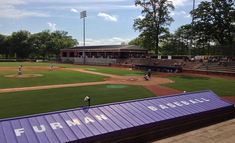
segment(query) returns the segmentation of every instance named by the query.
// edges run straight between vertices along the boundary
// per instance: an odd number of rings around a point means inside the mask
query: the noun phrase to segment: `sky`
[[[127,42],[135,38],[139,35],[139,32],[134,30],[133,27],[134,19],[141,17],[141,8],[134,6],[134,0],[0,0],[0,34],[9,35],[13,32],[21,30],[26,30],[35,33],[48,29],[52,31],[59,30],[67,31],[72,36],[79,41],[80,45],[82,45],[83,37],[83,22],[80,18],[80,12],[85,10],[87,11],[86,24],[86,45],[98,45],[119,44],[123,42]],[[176,9],[170,13],[174,20],[169,28],[171,32],[173,32],[182,25],[191,23],[191,17],[189,13],[192,9],[192,0],[172,0],[172,1]],[[202,0],[196,0],[197,5]]]

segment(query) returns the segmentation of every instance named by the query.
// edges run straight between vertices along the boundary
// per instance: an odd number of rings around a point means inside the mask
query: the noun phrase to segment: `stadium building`
[[[105,45],[101,46],[86,46],[85,48],[82,46],[71,48],[61,49],[60,54],[61,60],[62,62],[80,64],[86,63],[84,64],[100,65],[104,65],[115,64],[120,63],[122,59],[133,58],[144,58],[148,55],[148,51],[137,46],[131,45]],[[85,58],[82,57],[84,51],[85,53]]]

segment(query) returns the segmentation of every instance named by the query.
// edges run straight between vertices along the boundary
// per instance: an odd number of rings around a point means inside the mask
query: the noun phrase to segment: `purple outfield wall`
[[[212,92],[210,91],[203,91],[201,92],[197,92],[157,98],[153,98],[109,104],[87,108],[81,108],[57,112],[7,119],[0,120],[0,143],[42,143],[85,142],[94,142],[98,141],[105,142],[109,142],[113,140],[121,140],[127,135],[134,138],[141,131],[146,131],[152,128],[159,127],[153,130],[160,129],[164,130],[165,125],[174,126],[172,124],[175,120],[184,119],[184,123],[191,119],[195,118],[195,121],[209,114],[211,119],[213,117],[211,113],[217,114],[220,112],[234,110],[234,105],[221,99]]]

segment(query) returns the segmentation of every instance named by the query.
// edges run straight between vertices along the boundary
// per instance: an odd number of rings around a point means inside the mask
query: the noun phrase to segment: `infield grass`
[[[114,85],[97,85],[95,86],[72,87],[66,88],[52,89],[32,91],[17,92],[11,93],[0,93],[0,118],[4,118],[20,116],[40,113],[49,112],[67,109],[75,108],[87,105],[83,100],[85,96],[91,96],[91,104],[94,105],[115,102],[130,100],[143,98],[152,97],[155,95],[149,91],[141,86],[119,85],[118,86]]]
[[[23,74],[40,74],[44,75],[42,77],[22,78],[15,78],[3,77],[6,75],[16,74],[16,71],[0,71],[0,88],[5,88],[24,87],[28,87],[46,85],[66,84],[73,83],[92,82],[103,81],[105,77],[105,76],[96,75],[78,72],[77,71],[59,70],[50,71],[48,70],[37,70],[29,71],[25,70],[24,72],[23,70]]]
[[[144,72],[142,71],[138,71],[124,68],[108,67],[88,66],[80,66],[80,68],[82,68],[86,70],[91,71],[102,73],[117,75],[124,76],[140,76],[144,75]]]
[[[173,77],[168,77],[172,80],[176,82],[175,83],[165,84],[165,86],[185,91],[193,91],[206,90],[210,90],[214,91],[217,95],[222,96],[235,96],[235,80],[231,80],[220,78],[199,77],[196,76],[177,76]]]

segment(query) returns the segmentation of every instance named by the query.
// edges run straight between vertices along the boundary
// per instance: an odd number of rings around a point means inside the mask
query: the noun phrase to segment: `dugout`
[[[158,97],[108,104],[84,108],[73,109],[69,110],[29,116],[14,118],[0,120],[0,135],[1,143],[55,143],[60,142],[83,143],[88,143],[92,142],[103,143],[118,142],[122,143],[139,142],[145,142],[158,139],[204,126],[210,124],[225,120],[234,117],[235,109],[233,104],[221,99],[211,91],[201,91],[170,96]]]
[[[182,72],[182,67],[180,66],[163,66],[147,65],[140,65],[138,64],[134,66],[134,68],[139,70],[143,70],[148,71],[146,70],[151,69],[151,71],[162,72],[174,73],[178,73]]]

